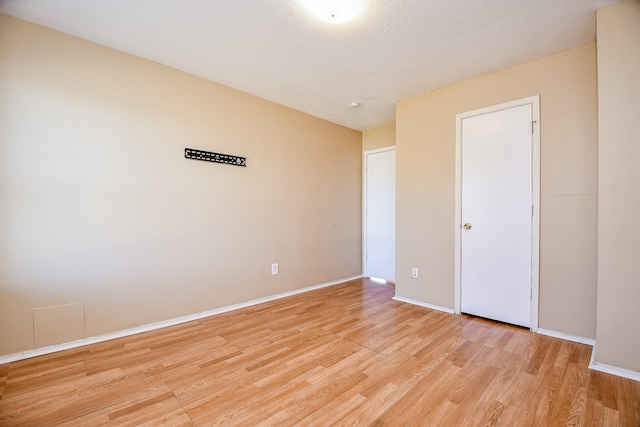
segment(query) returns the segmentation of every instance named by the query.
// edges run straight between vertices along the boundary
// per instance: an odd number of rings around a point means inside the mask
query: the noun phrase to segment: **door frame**
[[[368,155],[376,154],[388,151],[396,151],[396,146],[395,145],[377,149],[364,151],[363,154],[362,182],[363,182],[362,207],[362,269],[364,277],[368,277],[367,266],[367,226],[368,222],[367,217],[367,205],[368,201],[367,198],[368,182],[367,178],[368,164]],[[396,169],[396,176],[397,174],[397,167]]]
[[[538,332],[539,286],[539,250],[540,228],[540,104],[539,95],[534,96],[462,113],[456,115],[455,181],[455,293],[454,310],[456,314],[461,314],[462,284],[462,189],[462,125],[464,119],[526,105],[531,105],[532,121],[532,206],[533,211],[531,241],[532,248],[531,307],[531,331]]]

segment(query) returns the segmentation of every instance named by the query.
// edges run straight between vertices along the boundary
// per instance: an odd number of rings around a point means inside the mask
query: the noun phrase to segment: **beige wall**
[[[395,123],[390,125],[363,132],[362,139],[363,152],[393,146],[396,144],[396,128]]]
[[[598,277],[597,338],[596,361],[602,363],[640,372],[640,259],[640,228],[636,225],[640,204],[640,1],[629,0],[598,10],[597,15],[599,94],[599,138]]]
[[[0,356],[34,347],[34,309],[38,308],[44,335],[38,341],[49,344],[61,341],[55,335],[84,315],[85,323],[78,333],[93,336],[172,318],[361,274],[361,133],[350,130],[193,76],[0,14]],[[184,159],[184,147],[247,156],[247,168]],[[280,262],[280,275],[270,276],[270,263]]]
[[[539,94],[541,105],[541,210],[539,327],[581,337],[595,338],[597,215],[597,92],[595,43],[580,47],[422,95],[399,103],[397,107],[397,259],[396,274],[398,295],[454,309],[454,217],[456,114]],[[411,279],[411,267],[420,267],[420,279]]]

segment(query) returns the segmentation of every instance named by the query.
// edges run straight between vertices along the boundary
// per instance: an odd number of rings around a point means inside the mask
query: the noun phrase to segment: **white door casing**
[[[457,115],[456,173],[456,248],[455,313],[463,312],[528,327],[537,331],[538,311],[539,218],[539,99],[538,96]],[[469,224],[471,229],[465,229],[464,224]]]
[[[395,281],[395,199],[396,182],[395,177],[396,155],[395,146],[382,149],[364,152],[364,204],[363,257],[364,275],[384,279],[390,281]]]

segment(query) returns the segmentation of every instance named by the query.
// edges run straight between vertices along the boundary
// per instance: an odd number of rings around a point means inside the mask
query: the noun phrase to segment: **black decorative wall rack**
[[[238,156],[224,154],[211,152],[188,148],[185,148],[185,158],[197,160],[209,161],[210,162],[228,164],[238,166],[246,167],[246,158]]]

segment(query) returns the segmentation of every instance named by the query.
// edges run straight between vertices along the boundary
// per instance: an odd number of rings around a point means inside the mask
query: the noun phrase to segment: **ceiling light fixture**
[[[318,18],[328,23],[335,24],[340,24],[345,23],[353,19],[361,13],[364,8],[364,0],[303,0],[303,2],[308,9]]]

